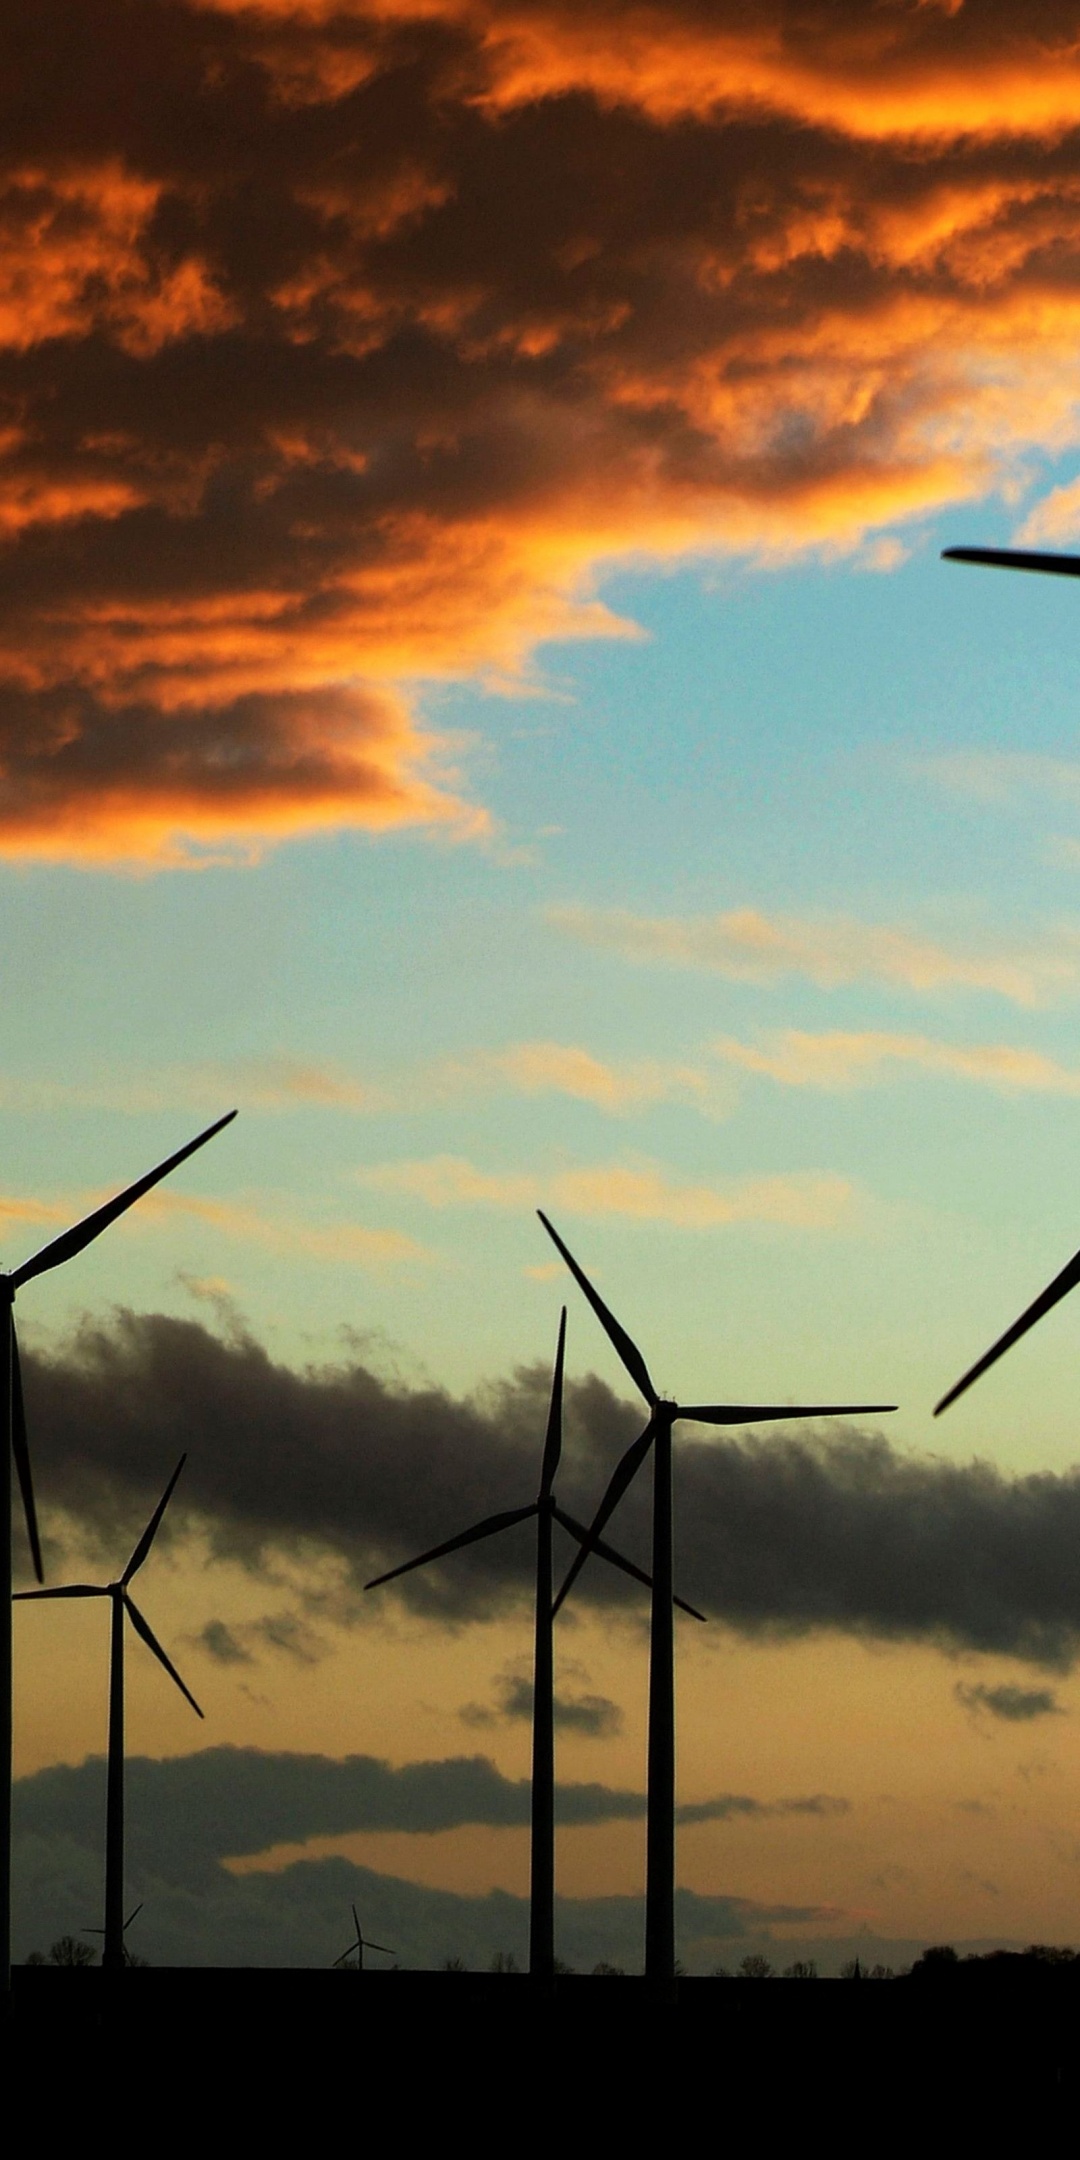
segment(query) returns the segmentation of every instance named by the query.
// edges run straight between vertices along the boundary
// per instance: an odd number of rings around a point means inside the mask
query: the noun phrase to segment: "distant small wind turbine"
[[[356,1907],[354,1903],[351,1907],[356,1931],[356,1939],[342,1955],[333,1961],[334,1968],[345,1965],[352,1956],[356,1954],[358,1971],[364,1971],[364,1955],[365,1949],[378,1951],[389,1956],[395,1956],[397,1953],[364,1937],[359,1920]]]
[[[562,1409],[566,1314],[564,1307],[560,1319],[538,1498],[525,1507],[497,1514],[365,1585],[369,1590],[462,1548],[533,1518],[537,1519],[531,1810],[530,1973],[548,1981],[555,1972],[554,1919],[554,1814],[555,1790],[552,1570],[552,1525],[557,1521],[581,1546],[588,1540],[590,1549],[646,1587],[652,1587],[649,1576],[571,1517],[555,1500],[554,1483],[562,1451]],[[701,1621],[705,1617],[677,1598],[682,1609]]]
[[[556,1601],[556,1612],[592,1550],[599,1550],[599,1534],[651,1451],[654,1455],[652,1590],[649,1695],[646,1923],[646,1977],[668,1990],[675,1981],[675,1700],[672,1580],[673,1572],[672,1427],[678,1419],[714,1426],[741,1426],[753,1423],[894,1410],[890,1405],[824,1405],[801,1407],[766,1405],[682,1405],[659,1397],[641,1352],[607,1307],[545,1215],[539,1210],[541,1222],[574,1276],[649,1409],[648,1424],[619,1462]]]
[[[44,1580],[28,1448],[19,1356],[14,1319],[14,1296],[25,1283],[75,1257],[136,1202],[235,1118],[232,1110],[175,1153],[52,1241],[18,1268],[0,1275],[0,1578],[0,2001],[10,1992],[12,1686],[12,1540],[10,1460],[15,1461],[35,1574],[39,1583]]]
[[[131,1959],[126,1947],[126,1934],[135,1919],[142,1910],[144,1901],[140,1901],[124,1921],[122,1933],[124,1940],[123,1958],[125,1963],[130,1963]],[[99,1927],[87,1927],[80,1932],[87,1935],[104,1936],[105,1930]]]
[[[202,1711],[131,1597],[128,1585],[146,1560],[187,1456],[182,1457],[119,1579],[106,1585],[76,1584],[15,1594],[19,1602],[107,1596],[111,1601],[111,1634],[106,1823],[104,1968],[118,1969],[124,1966],[123,1880],[124,1876],[124,1615],[201,1719]]]

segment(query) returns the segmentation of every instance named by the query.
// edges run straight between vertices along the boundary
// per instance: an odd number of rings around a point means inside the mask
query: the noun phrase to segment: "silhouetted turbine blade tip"
[[[186,1462],[186,1452],[181,1457],[167,1485],[163,1494],[133,1552],[121,1577],[121,1586],[126,1587],[147,1558],[174,1489]]]
[[[127,1613],[140,1637],[157,1658],[195,1712],[202,1720],[205,1715],[154,1634],[149,1625],[129,1595],[124,1592],[124,1603]]]
[[[455,1551],[512,1527],[536,1514],[538,1504],[534,1501],[525,1507],[486,1518],[477,1525],[366,1583],[365,1590],[372,1589]]]
[[[760,1422],[873,1413],[880,1414],[894,1412],[898,1406],[878,1404],[824,1404],[815,1406],[773,1405],[706,1405],[678,1406],[677,1419],[708,1424],[733,1426]]]
[[[31,1591],[13,1593],[13,1601],[21,1601],[96,1596],[106,1597],[110,1594],[106,1586],[74,1585],[45,1588]]]
[[[1015,1322],[992,1344],[990,1348],[941,1399],[935,1408],[934,1415],[938,1415],[952,1403],[1080,1282],[1080,1253],[1077,1253],[1066,1265],[1039,1296],[1026,1308]]]
[[[10,1274],[8,1279],[13,1289],[76,1256],[148,1191],[237,1117],[234,1109],[207,1128],[194,1139],[113,1198],[60,1234]]]
[[[581,1544],[587,1544],[598,1556],[625,1573],[651,1591],[652,1579],[649,1574],[600,1538],[590,1540],[588,1530],[559,1506],[554,1509],[555,1519]],[[676,1594],[673,1601],[677,1607],[698,1620],[704,1621],[706,1617]]]
[[[579,1549],[553,1604],[553,1616],[557,1614],[573,1586],[607,1521],[646,1458],[655,1435],[655,1422],[651,1418],[641,1435],[625,1452],[617,1465],[586,1535],[586,1541]]]
[[[942,559],[978,565],[1073,576],[1080,576],[1080,557],[1054,551],[1039,551],[957,546],[942,550]]]
[[[656,1407],[658,1396],[641,1352],[603,1301],[542,1210],[537,1210],[539,1218],[593,1309],[625,1368],[651,1409]]]

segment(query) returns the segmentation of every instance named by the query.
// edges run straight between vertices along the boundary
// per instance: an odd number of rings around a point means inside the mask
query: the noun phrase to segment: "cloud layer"
[[[11,855],[165,863],[250,854],[277,838],[339,825],[481,827],[403,691],[420,677],[513,672],[540,638],[621,633],[594,593],[599,568],[629,554],[853,546],[865,533],[1012,482],[1031,448],[1059,453],[1077,440],[1080,70],[1067,0],[1039,0],[1018,20],[993,0],[929,6],[741,4],[448,0],[181,0],[136,13],[115,0],[45,0],[0,31],[0,543],[6,552],[0,625],[0,846]]]
[[[121,1312],[110,1326],[89,1325],[58,1353],[24,1358],[40,1497],[62,1537],[66,1512],[113,1557],[138,1530],[167,1470],[186,1447],[191,1459],[169,1519],[175,1536],[196,1528],[215,1551],[273,1579],[278,1598],[285,1555],[307,1621],[348,1625],[378,1616],[378,1600],[397,1594],[437,1624],[456,1624],[527,1604],[533,1559],[528,1525],[465,1550],[442,1567],[409,1574],[395,1590],[361,1597],[362,1582],[499,1508],[527,1504],[536,1489],[549,1374],[538,1365],[470,1400],[383,1380],[358,1362],[301,1374],[278,1366],[246,1335],[222,1340],[196,1322]],[[1008,1477],[988,1464],[903,1454],[874,1432],[828,1424],[698,1440],[684,1431],[677,1446],[679,1587],[714,1619],[744,1632],[800,1635],[823,1629],[1002,1654],[1053,1669],[1068,1669],[1080,1648],[1080,1590],[1074,1558],[1080,1531],[1080,1471]],[[575,1515],[587,1517],[618,1455],[640,1428],[640,1415],[593,1377],[569,1388],[561,1496]],[[648,1481],[637,1481],[617,1513],[619,1544],[634,1557],[648,1557]],[[599,1610],[624,1609],[634,1589],[612,1570],[590,1565],[574,1594]]]
[[[162,1965],[327,1966],[348,1945],[350,1904],[358,1903],[365,1931],[392,1946],[405,1967],[433,1967],[452,1955],[481,1968],[500,1950],[527,1962],[528,1900],[499,1891],[475,1898],[425,1888],[334,1858],[298,1861],[279,1870],[232,1873],[223,1863],[229,1856],[358,1828],[400,1828],[428,1834],[466,1821],[520,1827],[528,1821],[528,1787],[504,1780],[483,1760],[411,1765],[396,1772],[372,1758],[329,1758],[218,1748],[164,1762],[128,1758],[128,1883],[147,1910],[139,1925],[138,1950]],[[59,1766],[18,1781],[15,1790],[15,1956],[85,1927],[100,1904],[105,1764],[95,1757],[77,1766]],[[706,1970],[724,1945],[750,1947],[774,1928],[835,1922],[830,1908],[765,1903],[679,1890],[676,1909],[682,1949]],[[580,1968],[603,1958],[641,1967],[642,1908],[636,1897],[557,1900],[559,1952]],[[601,1821],[645,1812],[642,1798],[594,1789],[585,1813],[561,1810],[564,1821]],[[729,1812],[754,1814],[759,1803],[734,1797]]]

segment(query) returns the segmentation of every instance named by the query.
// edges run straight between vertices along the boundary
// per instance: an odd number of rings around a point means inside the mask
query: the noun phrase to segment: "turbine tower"
[[[15,1594],[18,1602],[107,1596],[111,1601],[111,1636],[106,1819],[105,1908],[103,1968],[119,1970],[125,1965],[123,1896],[124,1858],[124,1624],[126,1615],[143,1641],[152,1651],[201,1720],[203,1713],[130,1595],[129,1584],[147,1558],[166,1509],[187,1457],[183,1455],[119,1579],[106,1585],[76,1584]]]
[[[530,1505],[488,1517],[464,1532],[366,1584],[369,1590],[462,1548],[535,1517],[537,1523],[531,1809],[530,1974],[549,1982],[554,1977],[555,1797],[552,1560],[552,1526],[557,1521],[572,1537],[642,1584],[651,1588],[649,1576],[571,1517],[555,1500],[554,1483],[562,1451],[562,1406],[566,1308],[561,1312],[538,1497]],[[700,1621],[704,1616],[677,1599],[684,1610]]]
[[[36,1578],[44,1581],[30,1466],[14,1311],[15,1294],[27,1282],[76,1256],[146,1193],[231,1122],[237,1114],[234,1109],[105,1204],[56,1237],[16,1270],[0,1274],[0,1511],[0,2000],[7,2000],[10,1987],[12,1693],[12,1540],[10,1460],[14,1457]]]
[[[364,1968],[364,1949],[374,1950],[393,1957],[397,1953],[364,1937],[359,1920],[356,1905],[352,1904],[351,1909],[356,1930],[356,1939],[342,1955],[333,1961],[335,1968],[345,1965],[355,1953],[357,1960],[357,1970],[362,1972]]]
[[[541,1221],[595,1313],[621,1361],[649,1408],[648,1423],[617,1465],[596,1514],[556,1600],[556,1612],[592,1550],[598,1550],[599,1534],[651,1451],[654,1456],[652,1590],[649,1684],[647,1861],[645,1977],[669,1993],[675,1983],[675,1697],[672,1593],[673,1563],[672,1428],[678,1420],[718,1426],[741,1426],[758,1422],[893,1410],[895,1405],[822,1405],[798,1408],[772,1405],[683,1405],[660,1398],[640,1350],[606,1306],[545,1215],[539,1210]]]

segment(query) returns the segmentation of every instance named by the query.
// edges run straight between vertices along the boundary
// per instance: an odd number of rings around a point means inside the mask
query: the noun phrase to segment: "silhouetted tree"
[[[51,1946],[44,1962],[60,1967],[85,1968],[93,1965],[96,1960],[96,1953],[92,1947],[67,1934],[55,1941]],[[36,1957],[31,1961],[38,1962]]]
[[[507,1974],[518,1974],[520,1969],[513,1953],[498,1951],[493,1957],[489,1969],[492,1973]]]
[[[456,1956],[451,1956],[444,1959],[440,1968],[443,1972],[454,1973],[466,1972],[467,1968],[463,1960]]]
[[[774,1968],[765,1956],[758,1954],[747,1954],[742,1960],[738,1968],[737,1977],[756,1980],[775,1977]]]
[[[593,1976],[625,1976],[625,1968],[603,1960],[595,1965],[592,1969]]]
[[[816,1962],[812,1959],[800,1959],[793,1962],[789,1967],[785,1968],[782,1977],[794,1979],[815,1979],[819,1977]]]

